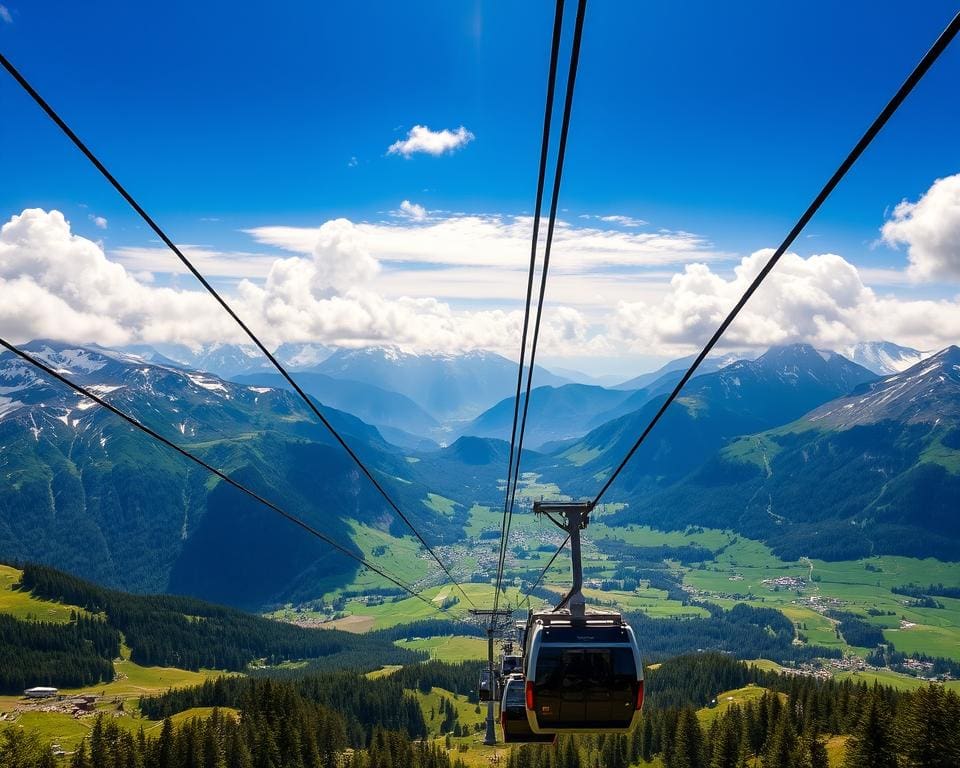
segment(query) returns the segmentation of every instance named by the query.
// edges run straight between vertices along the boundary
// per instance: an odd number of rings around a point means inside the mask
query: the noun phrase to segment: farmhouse
[[[28,698],[44,698],[53,697],[58,695],[58,688],[38,686],[27,689],[24,692],[24,696]]]

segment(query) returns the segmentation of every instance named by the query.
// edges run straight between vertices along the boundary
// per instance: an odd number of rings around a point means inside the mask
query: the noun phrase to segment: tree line
[[[771,687],[756,699],[733,705],[704,717],[696,711],[699,701],[677,706],[658,706],[653,702],[646,708],[639,725],[629,734],[561,737],[553,746],[527,745],[512,749],[506,768],[623,768],[660,762],[665,768],[825,768],[829,767],[827,740],[840,735],[844,744],[843,768],[947,768],[960,765],[960,697],[935,683],[908,693],[881,686],[763,674]],[[669,677],[676,680],[692,663],[705,667],[699,680],[720,679],[727,684],[729,669],[722,672],[708,669],[715,659],[685,660]]]
[[[422,655],[396,646],[386,638],[353,634],[336,630],[309,629],[267,619],[237,610],[186,597],[160,595],[138,596],[104,588],[44,565],[26,564],[19,587],[39,597],[80,606],[94,614],[104,614],[110,627],[122,631],[134,662],[143,665],[173,666],[193,670],[207,668],[240,671],[256,659],[268,665],[290,660],[324,658],[326,667],[354,667],[366,663],[368,669],[384,664],[412,663],[421,659]]]
[[[50,686],[77,687],[113,679],[113,659],[120,654],[120,637],[117,631],[99,618],[79,616],[73,613],[69,623],[22,621],[8,615],[0,614],[0,693],[9,694],[19,693],[28,687],[40,685]]]

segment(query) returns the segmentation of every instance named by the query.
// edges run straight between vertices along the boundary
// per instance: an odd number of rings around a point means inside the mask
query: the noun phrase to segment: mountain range
[[[52,563],[102,583],[135,590],[184,592],[241,605],[259,605],[308,583],[356,572],[353,563],[279,518],[100,408],[45,376],[7,352],[0,356],[0,472],[6,480],[0,499],[0,551],[6,557]],[[25,345],[26,350],[152,428],[341,541],[350,542],[356,520],[402,535],[405,529],[335,441],[295,396],[278,389],[240,385],[203,373],[153,364],[128,354],[41,341]],[[428,489],[404,477],[407,464],[397,448],[387,443],[375,428],[346,413],[326,407],[325,415],[368,463],[417,525],[434,537],[440,534],[435,514],[424,503]]]
[[[671,525],[691,524],[730,527],[769,542],[783,557],[816,556],[834,560],[885,553],[956,560],[960,555],[960,518],[957,514],[957,500],[960,496],[960,350],[954,345],[897,374],[862,384],[844,397],[833,399],[785,425],[733,439],[681,480],[640,498],[620,520],[663,519],[665,509]]]
[[[960,496],[960,351],[951,347],[897,373],[881,376],[837,353],[791,344],[772,348],[755,360],[741,359],[692,379],[610,490],[607,500],[626,504],[609,522],[644,522],[667,528],[693,524],[731,528],[769,543],[782,555],[836,557],[882,552],[958,558],[960,536],[953,507]],[[182,592],[235,605],[257,607],[316,594],[325,586],[350,581],[357,567],[103,411],[5,352],[0,360],[0,557],[46,562],[113,586],[140,591]],[[235,382],[190,368],[168,357],[41,340],[25,345],[28,351],[292,512],[360,550],[362,531],[374,527],[397,537],[410,534],[307,408],[269,372],[238,374]],[[429,541],[440,547],[462,541],[472,505],[501,505],[512,408],[507,360],[494,355],[400,357],[399,373],[390,377],[391,350],[333,352],[317,369],[296,376]],[[680,375],[676,366],[634,391],[558,382],[534,389],[522,470],[572,497],[591,497],[625,454]],[[501,399],[462,429],[447,432],[436,414],[466,413],[492,395]],[[432,430],[451,435],[446,449],[422,435]],[[420,403],[437,390],[447,397],[431,411]]]

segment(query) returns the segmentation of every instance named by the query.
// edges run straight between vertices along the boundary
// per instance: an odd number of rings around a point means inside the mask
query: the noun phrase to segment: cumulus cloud
[[[28,209],[11,218],[0,230],[0,324],[11,336],[21,339],[45,336],[76,342],[98,340],[105,344],[122,344],[133,340],[154,341],[192,341],[199,327],[209,324],[207,335],[221,334],[230,340],[236,333],[222,320],[211,297],[194,292],[146,286],[130,274],[122,265],[109,261],[98,244],[71,233],[69,224],[60,212]]]
[[[878,295],[864,283],[856,267],[836,254],[822,254],[804,258],[788,252],[778,264],[727,331],[721,343],[727,347],[762,349],[775,344],[807,342],[824,349],[839,349],[857,341],[882,338],[926,349],[955,343],[960,337],[960,303],[953,301],[913,301]],[[614,335],[638,349],[655,349],[665,354],[688,352],[703,345],[773,253],[767,248],[742,259],[730,279],[716,273],[706,264],[691,264],[671,279],[667,291],[653,302],[620,302],[616,311]]]
[[[380,265],[364,247],[353,223],[346,219],[341,218],[326,222],[319,229],[317,239],[313,248],[313,260],[310,287],[314,295],[326,297],[338,294],[368,282],[378,273]],[[284,261],[277,261],[268,277],[268,285],[275,272]]]
[[[486,347],[513,356],[519,343],[530,219],[456,214],[390,223],[357,223],[337,218],[314,228],[265,227],[250,231],[260,243],[282,248],[289,253],[226,253],[194,246],[183,246],[205,275],[247,277],[224,287],[232,306],[267,343],[315,342],[352,346],[389,342],[412,350],[455,351]],[[544,353],[554,357],[629,354],[686,354],[706,341],[772,252],[758,251],[735,264],[701,238],[685,233],[641,233],[562,225],[558,227],[541,339]],[[76,342],[127,343],[242,341],[242,335],[212,299],[189,281],[168,288],[171,255],[160,248],[126,248],[107,255],[100,244],[73,234],[61,212],[31,209],[11,218],[0,230],[0,327],[17,340],[47,336]],[[787,253],[724,337],[727,347],[760,349],[797,340],[836,350],[862,340],[882,338],[925,350],[960,340],[960,300],[911,300],[875,292],[855,266],[836,254],[805,257]],[[447,301],[436,292],[446,290],[459,299]]]
[[[61,212],[29,209],[11,218],[0,230],[0,328],[17,341],[46,336],[76,342],[97,341],[104,344],[176,342],[194,345],[212,341],[243,341],[235,325],[204,291],[153,286],[137,273],[109,260],[98,243],[73,234]],[[385,297],[367,286],[381,268],[378,262],[364,247],[358,226],[344,219],[328,221],[316,231],[309,255],[274,259],[261,285],[250,280],[241,281],[229,301],[267,343],[315,341],[347,345],[390,343],[422,350],[499,349],[510,353],[518,343],[523,312],[498,309],[462,311],[431,297]],[[543,330],[544,348],[586,338],[586,320],[573,309],[547,319]]]
[[[892,246],[907,245],[910,264],[908,272],[911,278],[918,281],[943,279],[960,280],[960,173],[936,181],[918,201],[914,203],[904,200],[894,210],[891,219],[884,224],[881,231],[883,241]]]
[[[101,216],[91,214],[88,218],[97,228],[106,230],[108,226],[108,222],[106,218]]]
[[[419,152],[437,156],[454,151],[464,146],[475,138],[474,134],[469,131],[462,125],[455,130],[445,129],[433,132],[429,127],[422,125],[415,125],[409,131],[406,139],[396,141],[388,147],[387,154],[399,154],[407,158]]]
[[[0,21],[10,24],[14,23],[11,13],[5,5],[0,4]]]
[[[400,205],[398,215],[408,218],[414,221],[424,221],[427,217],[427,211],[424,206],[412,202],[408,200],[403,200]]]

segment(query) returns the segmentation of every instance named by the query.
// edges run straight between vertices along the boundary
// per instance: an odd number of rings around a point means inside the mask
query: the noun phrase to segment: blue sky
[[[169,2],[150,10],[137,3],[66,3],[2,0],[0,47],[178,241],[228,253],[289,257],[296,249],[277,237],[252,237],[247,230],[272,227],[317,228],[330,219],[396,224],[403,199],[423,207],[436,223],[458,213],[510,216],[530,213],[535,186],[552,7],[549,3],[275,4],[268,6]],[[896,3],[700,3],[594,1],[588,9],[561,205],[571,226],[618,227],[586,216],[624,215],[648,222],[627,232],[694,233],[715,275],[730,276],[739,259],[778,240],[956,10],[945,2],[917,2],[906,12]],[[800,257],[832,251],[862,270],[905,271],[911,240],[902,238],[898,249],[876,242],[892,207],[904,199],[918,201],[937,179],[960,173],[959,45],[947,52],[797,243]],[[137,273],[137,250],[155,245],[118,197],[7,76],[0,78],[0,221],[33,207],[64,212],[73,233],[101,242],[107,256]],[[910,280],[876,272],[876,291],[906,300],[955,300],[957,284],[950,264],[938,279]],[[444,156],[387,154],[416,125],[471,132],[474,140]],[[515,309],[522,281],[493,296],[438,291],[454,310]],[[668,265],[616,264],[618,274],[649,273],[637,300],[656,301],[654,284],[683,269],[682,259]],[[164,275],[157,259],[144,259],[144,280],[186,289],[186,282]],[[377,253],[381,279],[436,264],[390,261]],[[646,351],[638,340],[636,356],[682,351],[677,343],[652,344]],[[400,279],[376,289],[394,300],[409,291]],[[606,324],[595,307],[586,309],[588,336]],[[225,286],[266,275],[223,274]],[[598,346],[573,357],[616,358]]]

